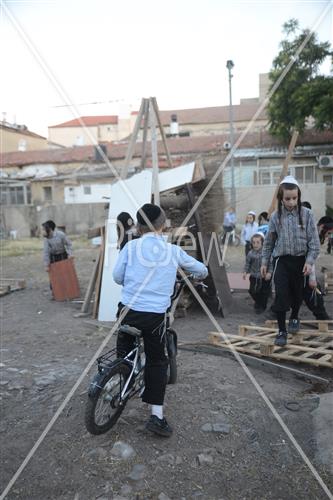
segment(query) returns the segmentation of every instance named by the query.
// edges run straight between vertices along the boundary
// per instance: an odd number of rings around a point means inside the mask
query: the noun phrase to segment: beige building
[[[48,143],[46,138],[30,131],[28,129],[25,125],[16,125],[5,122],[0,122],[0,145],[1,153],[4,153],[18,151],[28,151],[46,149],[48,148]]]
[[[117,116],[86,116],[49,127],[49,141],[68,147],[77,146],[92,145],[95,143],[102,143],[118,141],[127,136],[131,133],[130,123],[130,119],[123,119]]]

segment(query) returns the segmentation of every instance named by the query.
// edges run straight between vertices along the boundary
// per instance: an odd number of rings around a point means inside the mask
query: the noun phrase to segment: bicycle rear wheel
[[[130,368],[125,362],[115,364],[106,375],[102,376],[95,381],[95,389],[89,394],[85,414],[85,424],[88,431],[92,434],[97,435],[105,433],[114,426],[125,407],[127,399],[121,401],[121,392],[130,373]]]
[[[237,235],[235,235],[234,238],[233,243],[232,243],[234,247],[238,247],[240,244],[240,237]]]

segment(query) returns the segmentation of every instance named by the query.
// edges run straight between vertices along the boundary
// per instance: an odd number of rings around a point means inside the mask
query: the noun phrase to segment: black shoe
[[[296,334],[300,329],[300,321],[297,319],[289,319],[288,328],[288,333],[291,334]]]
[[[154,433],[164,437],[170,437],[172,433],[172,429],[168,424],[165,418],[161,419],[160,419],[155,415],[151,415],[150,418],[146,424],[146,429]]]
[[[279,331],[274,342],[275,345],[282,347],[286,345],[287,343],[287,332],[285,331]]]

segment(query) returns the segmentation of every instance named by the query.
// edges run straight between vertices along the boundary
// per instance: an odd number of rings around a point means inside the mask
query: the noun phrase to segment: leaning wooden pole
[[[278,185],[276,187],[271,204],[268,210],[268,217],[270,217],[273,212],[276,208],[277,194],[279,187],[279,185],[283,178],[287,175],[288,171],[289,164],[294,150],[299,133],[296,129],[293,133],[289,146],[288,150],[287,155],[283,164]]]
[[[141,102],[140,110],[139,111],[133,132],[131,136],[130,142],[128,148],[125,160],[124,165],[121,172],[121,179],[126,179],[127,177],[128,172],[128,168],[133,156],[138,134],[141,124],[146,104],[146,99],[143,98]]]
[[[160,117],[159,110],[156,99],[155,97],[152,97],[151,100],[155,113],[157,121],[165,151],[169,168],[173,167],[172,161],[169,150],[167,145],[165,131]]]

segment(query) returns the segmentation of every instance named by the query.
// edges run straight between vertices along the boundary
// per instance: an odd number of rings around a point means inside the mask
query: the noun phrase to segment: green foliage
[[[270,133],[282,139],[285,143],[289,142],[292,133],[296,128],[300,133],[304,130],[311,116],[314,120],[314,127],[319,130],[333,130],[333,76],[318,75],[320,66],[328,57],[332,58],[333,53],[330,48],[330,42],[319,42],[316,34],[307,29],[299,33],[299,22],[295,19],[291,19],[283,25],[283,30],[286,36],[280,43],[281,50],[275,58],[269,75],[271,82],[271,89],[286,69],[291,60],[295,61],[282,80],[270,100],[268,107],[268,111],[270,123]]]

